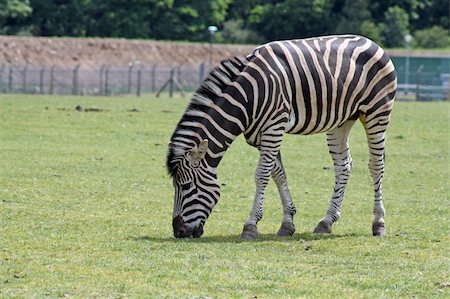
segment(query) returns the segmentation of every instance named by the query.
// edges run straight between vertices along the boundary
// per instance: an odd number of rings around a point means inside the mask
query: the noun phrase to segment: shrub
[[[379,44],[381,44],[381,28],[371,21],[364,21],[361,25],[360,29],[361,35],[362,35],[369,38],[375,42]]]
[[[409,21],[408,15],[405,10],[398,6],[394,6],[388,8],[384,15],[384,23],[382,27],[382,36],[383,44],[388,47],[399,47],[403,46],[404,42],[404,36],[408,33]]]
[[[261,44],[265,40],[255,32],[249,29],[244,28],[244,22],[241,20],[229,20],[224,23],[222,37],[224,42],[232,43],[249,44]]]
[[[417,30],[414,34],[414,46],[424,48],[440,48],[449,47],[449,41],[450,43],[448,31],[441,27],[435,25],[433,27],[421,30]]]

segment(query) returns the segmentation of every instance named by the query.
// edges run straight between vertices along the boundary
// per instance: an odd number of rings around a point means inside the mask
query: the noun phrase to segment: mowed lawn
[[[372,184],[367,165],[367,147],[363,128],[358,122],[352,132],[351,143],[354,166],[343,205],[342,218],[335,224],[332,235],[315,235],[311,232],[325,212],[333,189],[334,175],[324,136],[286,136],[282,151],[291,191],[298,211],[295,220],[297,231],[292,238],[276,238],[275,234],[282,220],[281,206],[275,185],[269,184],[265,202],[265,216],[259,225],[260,237],[255,241],[240,241],[239,236],[252,205],[254,189],[254,174],[258,153],[240,137],[234,142],[218,168],[223,196],[206,223],[203,238],[179,240],[172,237],[173,186],[165,168],[166,146],[173,130],[188,103],[188,99],[149,96],[100,98],[84,97],[0,95],[0,297],[124,297],[157,298],[161,297],[228,298],[312,298],[442,298],[450,296],[449,179],[449,128],[450,102],[430,103],[396,102],[388,133],[384,193],[387,215],[387,237],[371,237],[373,199]]]

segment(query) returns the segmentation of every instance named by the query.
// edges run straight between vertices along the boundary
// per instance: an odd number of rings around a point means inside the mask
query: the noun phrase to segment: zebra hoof
[[[241,234],[241,239],[246,240],[253,240],[257,238],[258,233],[256,225],[250,224],[245,224],[243,230],[243,231]]]
[[[313,232],[316,233],[328,233],[328,234],[332,232],[332,228],[331,225],[324,221],[320,221],[316,228],[315,228]]]
[[[291,222],[283,222],[278,232],[277,231],[277,236],[283,237],[287,236],[291,236],[293,235],[295,231],[295,227],[293,223]]]
[[[373,236],[385,236],[386,232],[385,231],[385,223],[383,222],[375,222],[372,224],[372,228]]]

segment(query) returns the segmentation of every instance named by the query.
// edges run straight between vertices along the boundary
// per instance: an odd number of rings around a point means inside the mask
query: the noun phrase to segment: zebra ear
[[[204,158],[208,149],[208,140],[206,139],[202,140],[199,145],[193,149],[193,153],[192,155],[193,159],[199,161]]]

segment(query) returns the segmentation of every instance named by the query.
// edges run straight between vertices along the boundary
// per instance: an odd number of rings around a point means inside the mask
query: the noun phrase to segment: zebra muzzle
[[[177,238],[185,238],[190,237],[199,238],[203,233],[203,226],[201,225],[198,226],[193,228],[187,226],[183,219],[182,219],[181,215],[178,215],[178,216],[174,218],[172,223],[174,235]]]

